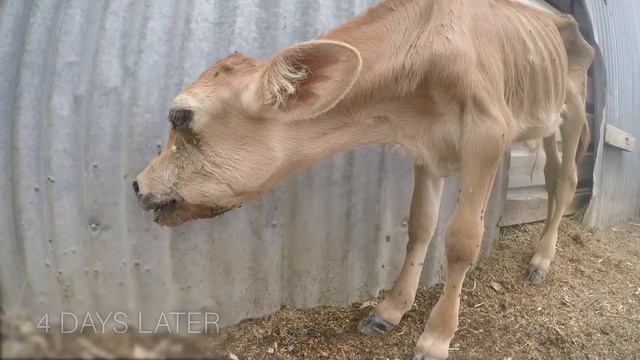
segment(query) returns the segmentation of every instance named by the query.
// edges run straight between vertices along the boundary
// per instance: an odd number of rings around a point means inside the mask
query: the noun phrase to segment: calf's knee
[[[483,222],[479,219],[466,219],[458,220],[454,219],[448,226],[446,231],[445,242],[448,264],[462,264],[470,267],[477,257],[480,247],[483,231]]]

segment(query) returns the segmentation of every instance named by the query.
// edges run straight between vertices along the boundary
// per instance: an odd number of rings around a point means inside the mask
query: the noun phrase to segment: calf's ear
[[[257,83],[253,89],[254,94],[253,100],[258,103],[267,116],[272,116],[290,120],[310,118],[317,116],[329,110],[341,100],[354,83],[360,72],[362,61],[359,52],[351,46],[341,42],[321,40],[317,40],[298,44],[281,51],[270,59],[260,71]]]

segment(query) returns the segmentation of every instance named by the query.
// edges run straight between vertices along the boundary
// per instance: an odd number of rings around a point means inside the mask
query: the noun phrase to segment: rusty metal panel
[[[218,219],[194,222],[174,229],[159,228],[136,204],[129,184],[166,139],[165,115],[173,95],[211,63],[235,50],[261,59],[295,41],[308,40],[367,8],[375,0],[289,1],[253,0],[173,1],[163,0],[59,1],[0,1],[0,251],[1,304],[5,311],[40,318],[43,313],[76,312],[118,312],[156,314],[162,311],[217,311],[222,325],[273,312],[284,304],[305,308],[321,304],[344,304],[367,297],[392,284],[404,255],[412,180],[412,162],[391,148],[371,146],[337,155],[288,180],[265,197]],[[444,249],[440,234],[456,203],[457,187],[456,178],[447,182],[437,234],[425,264],[423,284],[433,284],[441,278]],[[488,231],[483,253],[491,252],[499,211],[487,213]]]
[[[637,19],[640,14],[640,2],[633,0],[604,1],[600,0],[584,0],[592,22],[596,41],[600,48],[606,72],[606,81],[602,81],[601,87],[606,91],[606,103],[596,138],[599,140],[596,149],[597,154],[594,173],[593,197],[585,217],[585,225],[601,227],[614,222],[640,214],[640,152],[636,150],[632,152],[625,152],[620,149],[606,145],[604,133],[607,123],[630,134],[636,138],[640,137],[640,122],[637,117],[640,111],[640,24]]]

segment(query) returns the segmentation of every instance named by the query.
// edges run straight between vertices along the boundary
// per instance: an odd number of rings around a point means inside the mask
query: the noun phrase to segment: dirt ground
[[[468,274],[463,289],[459,329],[450,349],[451,359],[640,359],[640,220],[629,221],[603,231],[586,231],[579,229],[577,220],[568,218],[561,225],[556,261],[542,285],[532,286],[522,278],[543,223],[503,228],[502,238],[491,256],[481,260],[474,271]],[[8,331],[3,319],[2,356],[137,357],[203,357],[219,359],[407,359],[422,329],[425,316],[435,303],[441,291],[441,287],[420,289],[413,309],[392,332],[383,337],[366,337],[357,333],[357,325],[378,299],[341,308],[323,307],[302,311],[285,308],[272,315],[260,319],[248,320],[224,330],[214,337],[176,338],[167,337],[118,339],[92,338],[65,338],[62,345],[52,347],[49,339],[35,341],[26,335],[30,330],[22,328],[22,336]]]

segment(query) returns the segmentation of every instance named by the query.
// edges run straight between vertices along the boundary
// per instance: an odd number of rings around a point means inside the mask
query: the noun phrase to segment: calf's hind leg
[[[574,196],[577,184],[577,173],[576,154],[581,134],[586,123],[586,116],[583,102],[578,93],[572,93],[567,100],[567,111],[563,113],[563,123],[560,128],[562,137],[562,163],[556,171],[555,178],[551,180],[554,186],[547,187],[554,190],[554,194],[549,193],[549,202],[553,201],[555,205],[549,215],[536,252],[532,258],[525,277],[534,284],[540,284],[548,272],[550,265],[554,257],[560,221]],[[557,158],[557,151],[554,147],[549,149],[551,153],[547,152],[549,162],[549,155]]]
[[[426,166],[416,165],[414,176],[414,189],[411,203],[409,225],[409,241],[406,248],[405,260],[399,275],[387,297],[378,305],[360,325],[360,331],[368,335],[377,335],[386,333],[394,326],[398,324],[405,313],[410,310],[414,302],[424,259],[436,226],[443,184],[443,178],[432,174]]]

